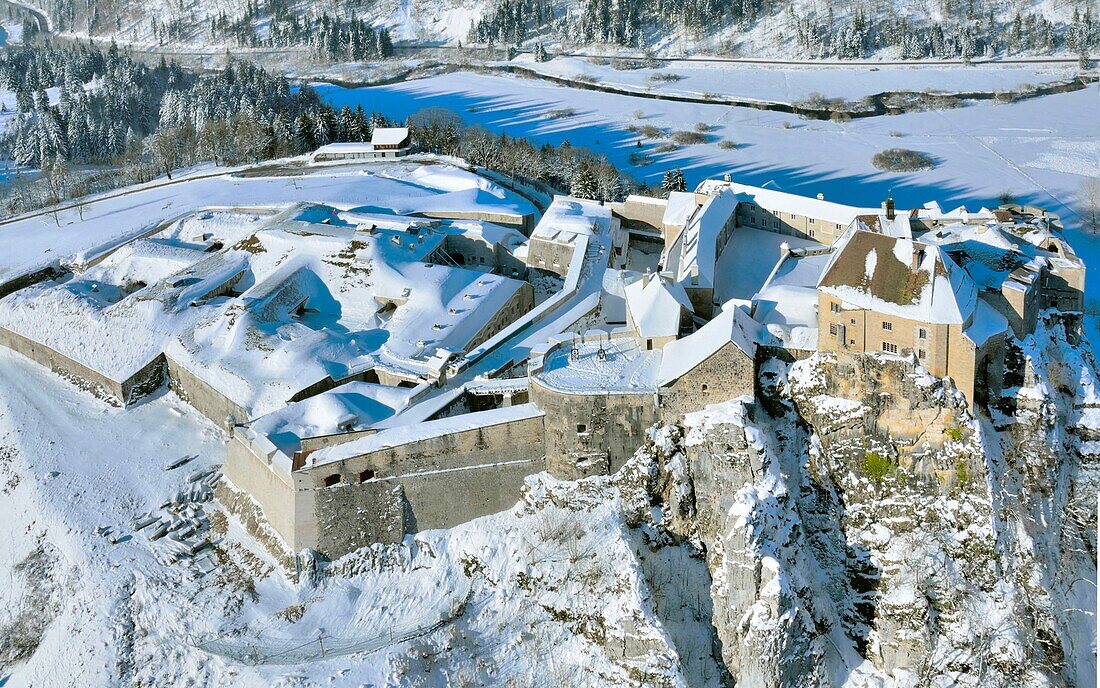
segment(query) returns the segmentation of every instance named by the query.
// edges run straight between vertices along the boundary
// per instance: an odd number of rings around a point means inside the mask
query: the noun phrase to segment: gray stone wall
[[[530,241],[527,262],[528,267],[550,271],[563,276],[567,274],[570,262],[576,247],[572,244],[554,242],[538,238],[534,238]]]
[[[318,540],[314,548],[333,558],[375,542],[396,543],[402,540],[406,531],[406,502],[401,485],[379,480],[358,484],[316,489],[314,505],[318,526]]]
[[[103,400],[118,406],[125,404],[129,387],[84,365],[45,345],[5,328],[0,327],[0,344],[46,367],[70,381],[79,387]]]
[[[617,471],[643,443],[646,430],[660,420],[652,394],[570,394],[553,391],[532,379],[530,386],[531,401],[545,412],[547,470],[558,478],[571,479]]]
[[[243,407],[229,399],[216,389],[170,358],[166,356],[168,375],[170,388],[183,400],[187,402],[202,414],[220,427],[226,427],[228,417],[241,424],[249,420],[248,413]]]
[[[337,462],[294,472],[295,491],[291,501],[295,548],[312,547],[333,558],[374,542],[398,542],[406,532],[450,527],[512,507],[519,499],[525,477],[545,469],[542,416],[456,432],[383,449]],[[324,483],[338,475],[339,482],[328,487]]]
[[[222,475],[238,489],[248,494],[259,506],[267,522],[283,541],[289,551],[296,551],[304,546],[297,538],[296,501],[295,487],[289,475],[282,475],[254,450],[251,444],[243,436],[235,435],[229,442]]]
[[[682,414],[700,410],[709,404],[723,402],[738,396],[754,394],[755,372],[754,360],[732,342],[728,342],[715,353],[677,380],[660,390],[660,403],[663,417],[671,422],[679,418]]]
[[[524,314],[534,308],[534,291],[531,284],[524,282],[512,296],[492,317],[474,337],[465,345],[467,350],[473,349],[490,338],[515,321]]]

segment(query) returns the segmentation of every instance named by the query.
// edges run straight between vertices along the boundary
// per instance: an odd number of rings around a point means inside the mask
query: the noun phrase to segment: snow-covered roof
[[[676,227],[682,227],[686,225],[691,215],[699,205],[695,193],[674,191],[669,194],[662,222],[666,225]]]
[[[411,397],[415,393],[413,389],[361,382],[350,382],[318,395],[289,404],[253,421],[248,430],[249,434],[266,436],[274,445],[289,455],[301,448],[300,439],[369,428],[376,423],[392,416],[407,406]]]
[[[664,386],[670,384],[692,370],[728,343],[732,343],[752,359],[755,355],[755,345],[758,327],[748,312],[748,301],[729,301],[723,308],[722,312],[691,335],[669,343],[664,348],[657,377],[659,385]]]
[[[855,307],[932,324],[962,324],[968,322],[976,306],[978,289],[971,278],[936,246],[864,231],[848,233],[818,285],[821,290]]]
[[[664,267],[675,275],[677,280],[690,287],[713,287],[715,267],[717,256],[717,242],[719,235],[736,210],[738,200],[735,194],[723,189],[707,198],[700,209],[692,216],[688,224],[679,234],[665,254]]]
[[[372,133],[371,142],[374,146],[383,145],[400,145],[408,139],[410,130],[406,127],[375,127]]]
[[[541,369],[534,373],[533,378],[540,384],[563,393],[579,394],[600,393],[644,393],[656,391],[657,374],[662,360],[661,349],[648,350],[641,347],[637,339],[632,336],[609,337],[606,332],[593,331],[584,334],[584,341],[567,342],[556,347],[544,356]]]
[[[590,236],[594,233],[606,234],[610,227],[612,214],[610,209],[597,202],[562,196],[556,196],[533,231],[532,238],[573,245],[578,235]]]
[[[727,188],[743,200],[748,200],[769,211],[791,213],[845,226],[851,224],[858,215],[877,215],[881,209],[877,207],[856,207],[781,191],[776,189],[757,187],[737,183],[718,180],[705,180],[698,189],[706,193],[713,193],[722,188]]]
[[[776,266],[760,290],[752,299],[754,319],[763,326],[761,342],[791,348],[812,350],[817,348],[818,315],[817,310],[818,301],[817,284],[830,261],[831,254],[823,251],[788,253]]]
[[[625,286],[625,295],[628,308],[639,336],[645,338],[675,337],[679,334],[681,323],[681,314],[684,310],[693,312],[692,304],[683,286],[660,276],[638,278]]]
[[[977,346],[981,346],[994,336],[1006,332],[1009,326],[1006,317],[994,308],[984,300],[979,299],[971,323],[963,331],[963,335]]]

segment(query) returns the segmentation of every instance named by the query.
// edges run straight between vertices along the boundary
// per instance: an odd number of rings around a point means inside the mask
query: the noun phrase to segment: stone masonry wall
[[[226,428],[226,420],[231,417],[237,422],[242,423],[248,421],[248,414],[246,410],[187,369],[181,366],[170,358],[166,357],[170,388],[181,398],[217,425]]]
[[[663,417],[669,421],[676,421],[682,414],[700,410],[711,404],[722,402],[738,396],[754,394],[755,372],[754,360],[732,342],[728,342],[713,355],[672,383],[660,389],[660,402]]]
[[[396,542],[407,532],[449,527],[510,508],[519,499],[525,476],[545,470],[543,418],[538,416],[442,435],[379,450],[336,462],[294,472],[298,510],[294,520],[296,548],[315,547],[332,558],[375,541]],[[336,476],[340,476],[337,485],[324,486]]]
[[[645,431],[660,419],[652,393],[634,394],[570,394],[554,391],[531,379],[530,388],[530,400],[545,412],[547,471],[562,479],[574,479],[586,476],[613,473],[644,443]]]

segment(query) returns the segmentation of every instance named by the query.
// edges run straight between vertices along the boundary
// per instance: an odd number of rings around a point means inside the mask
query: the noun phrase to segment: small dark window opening
[[[703,383],[701,387],[701,390],[704,392],[708,391],[709,388],[707,383]]]
[[[332,474],[324,478],[324,486],[329,487],[334,486],[340,483],[341,478],[339,474]]]
[[[646,342],[646,346],[647,350],[653,350],[653,340],[651,339],[647,339]]]
[[[577,424],[577,433],[579,434],[587,432],[587,425],[585,424]]]
[[[375,471],[371,469],[367,469],[359,472],[359,478],[360,482],[364,482],[373,479],[375,476]]]

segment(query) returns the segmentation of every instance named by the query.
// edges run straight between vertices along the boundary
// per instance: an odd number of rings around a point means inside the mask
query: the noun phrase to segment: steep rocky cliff
[[[1050,323],[1015,350],[1016,370],[1010,390],[991,412],[975,412],[949,385],[905,361],[867,358],[841,361],[823,354],[790,365],[773,361],[764,367],[759,399],[741,399],[686,417],[683,437],[665,451],[671,465],[682,462],[682,481],[664,491],[675,515],[670,528],[699,542],[712,575],[713,619],[730,682],[746,686],[1095,686],[1096,457],[1100,450],[1100,415],[1092,354],[1060,325]]]

